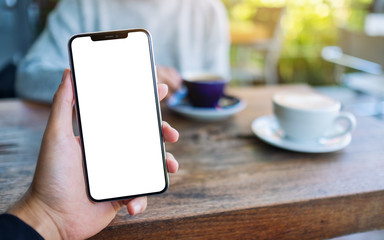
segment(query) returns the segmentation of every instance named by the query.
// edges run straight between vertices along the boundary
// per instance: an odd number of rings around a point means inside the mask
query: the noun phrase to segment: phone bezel
[[[155,65],[155,61],[153,53],[152,40],[151,34],[145,29],[129,29],[125,30],[108,31],[84,33],[73,35],[68,42],[68,52],[72,78],[72,84],[75,101],[75,109],[78,126],[83,162],[83,168],[87,192],[88,197],[95,202],[100,202],[124,200],[125,199],[152,195],[164,193],[169,187],[169,180],[166,163],[166,154],[162,129],[162,120],[160,108],[160,103],[157,90],[157,79]],[[163,190],[156,192],[145,193],[134,195],[130,195],[118,197],[102,199],[95,199],[91,194],[90,190],[84,144],[82,130],[81,118],[79,105],[76,84],[75,69],[75,65],[72,52],[72,43],[74,39],[81,37],[90,37],[94,41],[106,41],[121,38],[129,37],[129,34],[134,32],[142,32],[146,34],[148,42],[151,67],[155,100],[159,133],[160,143],[162,153],[163,167],[165,182],[165,186]]]

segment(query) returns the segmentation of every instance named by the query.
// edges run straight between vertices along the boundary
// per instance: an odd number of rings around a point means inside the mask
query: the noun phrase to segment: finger
[[[169,125],[167,122],[163,121],[162,124],[162,129],[163,133],[164,141],[167,142],[173,143],[178,141],[179,135],[178,131]]]
[[[160,83],[163,83],[167,84],[171,93],[176,91],[180,88],[182,80],[177,70],[171,67],[167,67],[157,66],[157,70],[158,80]]]
[[[166,83],[169,87],[172,92],[176,91],[180,88],[182,80],[180,76],[176,70],[172,68],[170,68],[169,74]]]
[[[123,202],[125,201],[114,201],[110,202],[115,211],[116,214],[120,209],[120,208],[125,205],[127,204]]]
[[[127,209],[129,213],[131,216],[144,212],[147,206],[147,197],[139,197],[137,198],[131,199],[127,204]]]
[[[170,81],[168,82],[167,83],[169,87],[169,92],[172,94],[176,92],[181,86],[181,84],[179,84],[179,82]]]
[[[179,165],[178,161],[175,158],[171,153],[167,152],[166,161],[167,169],[169,173],[176,173],[178,171]]]
[[[158,89],[159,99],[160,101],[164,99],[168,93],[168,87],[167,85],[162,83],[158,83]]]
[[[70,74],[70,70],[66,69],[63,74],[62,80],[54,97],[51,109],[49,120],[47,125],[47,129],[54,128],[58,128],[61,132],[68,133],[73,133],[72,123],[73,103],[73,93],[71,79]]]

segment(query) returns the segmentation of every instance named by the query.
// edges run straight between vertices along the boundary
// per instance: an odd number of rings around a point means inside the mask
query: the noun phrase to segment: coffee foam
[[[339,106],[338,102],[330,98],[320,94],[315,93],[293,92],[283,92],[275,94],[274,98],[273,98],[276,103],[280,105],[292,108],[298,109],[311,110],[309,109],[318,110],[323,110]]]

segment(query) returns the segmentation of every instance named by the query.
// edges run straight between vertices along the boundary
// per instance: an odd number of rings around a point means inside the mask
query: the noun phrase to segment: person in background
[[[143,197],[111,202],[90,202],[86,192],[85,181],[82,164],[82,156],[79,138],[74,135],[72,125],[72,118],[74,99],[69,68],[63,74],[61,83],[54,97],[51,112],[43,138],[34,177],[30,187],[23,197],[4,214],[0,214],[0,240],[15,239],[86,239],[96,234],[108,225],[122,206],[126,206],[129,214],[133,215],[143,212],[147,205],[147,198]],[[163,122],[162,127],[164,140],[168,142],[176,142],[179,136],[178,132],[167,123]],[[167,153],[166,163],[169,172],[174,173],[178,171],[178,163],[171,153]],[[166,97],[168,87],[164,84],[158,84],[159,99]],[[127,185],[132,184],[127,181]]]
[[[176,91],[181,85],[181,74],[188,72],[211,72],[229,79],[229,49],[230,43],[228,17],[224,5],[219,0],[99,0],[61,0],[49,16],[45,29],[19,65],[16,80],[15,89],[18,97],[39,101],[50,102],[59,83],[60,76],[64,69],[69,66],[67,43],[70,37],[75,34],[85,32],[107,31],[120,29],[143,28],[149,30],[152,36],[157,73],[159,82],[166,83],[169,87],[170,93]]]

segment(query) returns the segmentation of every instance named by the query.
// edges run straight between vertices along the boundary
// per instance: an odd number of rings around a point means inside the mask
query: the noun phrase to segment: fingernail
[[[142,207],[140,203],[134,203],[133,207],[134,211],[134,215],[140,213]]]
[[[164,121],[163,122],[163,126],[166,127],[170,127],[170,124],[168,122]]]
[[[70,72],[66,69],[64,72],[61,82],[62,84],[64,82],[67,77],[67,76],[69,73]]]

